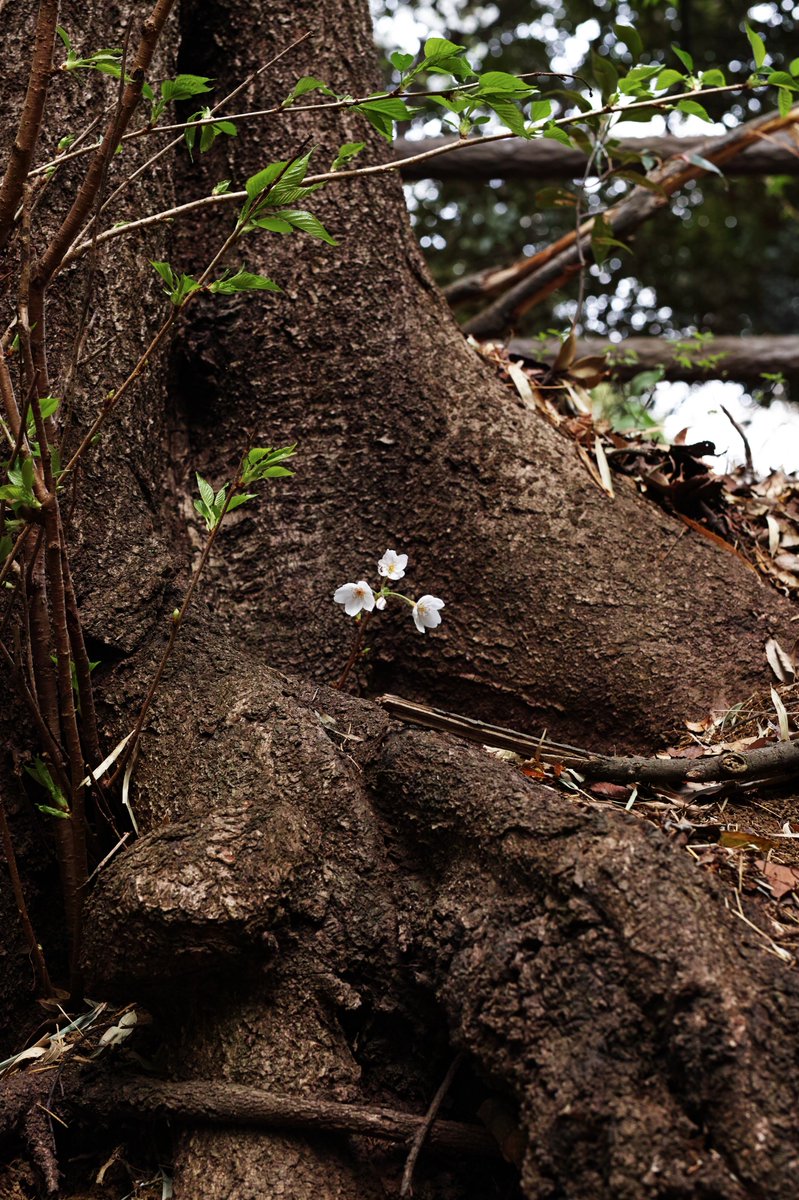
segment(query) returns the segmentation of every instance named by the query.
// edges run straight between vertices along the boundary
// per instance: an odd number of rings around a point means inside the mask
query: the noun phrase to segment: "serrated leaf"
[[[701,80],[703,87],[714,87],[726,85],[726,78],[723,71],[717,68],[714,68],[702,73]]]
[[[312,76],[303,76],[297,83],[283,102],[281,107],[290,107],[296,100],[309,93],[317,90],[328,96],[335,96],[334,92],[324,81]]]
[[[244,504],[250,500],[257,498],[255,493],[238,493],[232,497],[228,506],[227,513],[231,512]]]
[[[745,22],[745,31],[752,50],[755,67],[760,68],[765,60],[766,54],[766,49],[765,44],[761,36],[751,28],[748,22]]]
[[[798,58],[793,59],[789,65],[788,69],[792,76],[799,76],[799,56]]]
[[[791,92],[784,88],[778,89],[778,110],[781,117],[787,117],[794,105],[794,100]]]
[[[500,92],[528,96],[535,90],[515,75],[501,71],[489,71],[478,76],[478,86],[472,94],[477,95]]]
[[[212,508],[214,501],[214,491],[210,484],[196,472],[196,477],[201,499],[208,508]]]
[[[161,262],[151,260],[151,264],[161,277],[170,289],[174,289],[177,285],[177,278],[170,264],[162,261]]]
[[[301,210],[286,210],[278,212],[275,216],[286,221],[293,227],[334,246],[339,243],[332,237],[317,218],[307,211]]]
[[[678,83],[685,84],[685,76],[680,72],[672,68],[665,68],[658,73],[657,80],[657,87],[659,90],[668,88]]]
[[[466,49],[464,46],[453,43],[447,39],[436,37],[428,38],[424,45],[424,56],[425,64],[429,65],[441,59],[457,56]]]
[[[511,98],[503,99],[493,97],[485,100],[486,105],[493,110],[507,128],[517,136],[526,138],[531,136],[524,117]]]
[[[56,33],[59,38],[67,50],[68,52],[71,48],[71,41],[63,27],[57,25],[56,29]]]
[[[222,278],[211,284],[208,290],[212,293],[226,295],[256,290],[264,290],[272,292],[280,292],[281,288],[273,281],[263,276],[241,270],[227,278]]]
[[[248,197],[252,200],[262,194],[281,174],[287,167],[287,161],[281,161],[272,163],[245,181],[245,189]]]

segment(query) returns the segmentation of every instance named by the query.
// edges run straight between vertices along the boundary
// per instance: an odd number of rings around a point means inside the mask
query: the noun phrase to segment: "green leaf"
[[[565,188],[554,186],[550,186],[537,190],[534,197],[536,208],[572,208],[576,206],[577,198],[574,193]]]
[[[232,497],[228,506],[227,512],[231,512],[244,504],[250,500],[256,498],[256,494],[252,493],[238,493]]]
[[[186,74],[179,74],[174,79],[163,81],[160,86],[161,95],[165,102],[176,100],[185,100],[202,93],[206,93],[212,90],[208,85],[212,82],[209,78]]]
[[[656,86],[659,90],[666,89],[678,83],[682,85],[686,82],[685,76],[680,72],[672,68],[665,68],[658,73]]]
[[[214,492],[209,483],[196,472],[196,477],[201,498],[205,505],[212,509],[214,501]]]
[[[619,23],[613,25],[614,31],[619,40],[625,43],[632,56],[636,60],[640,58],[643,50],[641,39],[636,29],[631,26]]]
[[[39,403],[42,419],[45,420],[54,415],[60,404],[60,399],[56,397],[48,396],[39,399]],[[32,406],[29,406],[26,413],[26,427],[31,437],[35,430],[35,425]]]
[[[336,95],[324,81],[312,76],[303,76],[295,85],[293,89],[282,103],[281,107],[286,108],[294,104],[296,100],[310,92],[318,90],[327,96],[334,96]]]
[[[726,85],[726,78],[723,71],[717,68],[703,72],[701,76],[701,82],[703,87],[722,87]]]
[[[224,194],[229,191],[231,184],[231,179],[222,179],[214,187],[211,194],[215,196]]]
[[[759,68],[762,66],[766,56],[766,49],[765,44],[761,36],[751,28],[748,22],[745,22],[745,31],[751,47],[753,55],[755,67]]]
[[[535,123],[550,118],[552,111],[552,102],[549,100],[539,100],[533,102],[530,106],[529,114],[531,122]]]
[[[278,292],[282,290],[275,282],[263,276],[242,270],[227,278],[221,278],[210,285],[208,290],[212,293],[228,295],[243,292],[258,290],[266,290],[272,292]]]
[[[555,125],[551,125],[543,131],[543,136],[551,140],[555,140],[564,145],[570,148],[572,147],[572,140],[566,132],[560,127]]]
[[[712,119],[703,106],[696,101],[689,99],[679,101],[675,107],[680,111],[688,114],[695,115],[708,122],[712,122]]]
[[[411,67],[414,61],[414,55],[396,51],[389,56],[389,60],[396,70],[402,75]]]
[[[629,247],[615,237],[611,224],[607,220],[601,213],[594,220],[591,237],[592,251],[595,261],[600,265],[607,259],[612,248],[618,248],[629,252]]]
[[[177,279],[173,270],[169,263],[161,261],[155,261],[151,260],[151,264],[167,285],[171,291],[177,286]]]
[[[683,64],[689,72],[694,72],[694,61],[692,56],[687,52],[672,44],[672,50],[673,52]]]
[[[36,807],[40,813],[62,819],[71,819],[71,813],[67,810],[61,810],[45,805],[37,804]]]
[[[361,142],[347,142],[341,146],[331,166],[331,171],[335,171],[347,165],[364,149],[365,143]]]
[[[781,117],[787,117],[794,104],[793,94],[785,88],[778,89],[778,110]]]
[[[515,135],[521,137],[529,137],[530,133],[523,115],[511,99],[490,98],[485,100],[486,105],[493,110],[507,128]]]
[[[0,538],[0,563],[4,563],[13,549],[13,541],[10,535],[4,533]]]
[[[309,212],[302,210],[284,210],[276,213],[276,217],[284,220],[295,229],[300,230],[333,246],[339,243],[330,235],[319,220]]]
[[[265,168],[248,179],[245,184],[245,189],[249,198],[254,199],[264,192],[281,174],[287,166],[287,161],[273,162]]]
[[[242,462],[240,469],[240,477],[245,485],[267,478],[275,477],[274,472],[279,471],[284,474],[292,474],[284,468],[279,468],[278,464],[295,455],[296,449],[296,443],[277,449],[271,447],[251,449]]]
[[[293,226],[288,222],[276,217],[253,218],[251,225],[269,231],[277,233],[284,234],[293,232]]]
[[[799,76],[799,56],[798,58],[793,59],[789,65],[789,70],[792,76]]]
[[[766,82],[774,86],[788,89],[794,91],[799,91],[799,82],[785,71],[771,71],[766,77]]]
[[[536,90],[513,74],[501,71],[490,71],[478,76],[479,85],[472,94],[477,95],[500,92],[528,96]]]
[[[424,65],[428,66],[446,58],[457,56],[465,50],[464,46],[453,43],[443,38],[434,37],[427,39],[424,45]]]
[[[56,29],[56,33],[68,51],[71,49],[71,41],[63,27],[57,25]]]

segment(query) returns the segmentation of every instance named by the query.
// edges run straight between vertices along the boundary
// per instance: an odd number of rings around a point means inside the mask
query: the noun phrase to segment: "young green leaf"
[[[683,64],[689,72],[693,72],[694,68],[694,61],[692,56],[687,52],[672,44],[672,51]]]
[[[712,122],[712,119],[705,109],[699,102],[689,99],[679,101],[675,107],[680,111],[688,114],[697,116],[707,122]]]
[[[341,146],[331,166],[331,171],[336,171],[347,165],[364,149],[365,143],[361,142],[347,142]]]
[[[397,51],[389,55],[389,60],[396,70],[402,75],[411,67],[414,61],[414,55]]]
[[[756,70],[762,66],[766,56],[766,49],[765,44],[761,36],[751,28],[748,22],[745,22],[745,31],[752,50]]]
[[[208,85],[213,81],[209,78],[187,74],[180,74],[171,80],[164,80],[160,86],[161,95],[165,102],[176,100],[185,100],[202,93],[206,93],[212,90]]]
[[[466,48],[462,45],[453,43],[444,38],[432,37],[425,42],[424,49],[424,65],[428,67],[444,59],[460,55]]]
[[[338,244],[336,240],[327,231],[319,220],[309,212],[302,210],[284,210],[276,213],[275,218],[284,220],[293,228],[307,233],[314,237],[334,246]]]
[[[312,91],[320,91],[324,95],[332,97],[336,95],[327,84],[317,78],[310,76],[305,76],[300,79],[286,98],[282,103],[280,107],[287,108],[294,104],[296,100]]]
[[[272,292],[278,292],[282,290],[275,282],[263,276],[241,270],[228,277],[223,277],[211,284],[208,289],[211,293],[227,295],[243,292],[258,290],[266,290]]]

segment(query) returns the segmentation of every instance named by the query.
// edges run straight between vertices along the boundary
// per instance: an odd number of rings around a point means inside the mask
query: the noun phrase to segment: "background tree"
[[[313,249],[295,236],[246,242],[247,266],[281,282],[283,295],[256,305],[199,293],[85,460],[67,522],[74,586],[97,682],[99,735],[108,749],[126,734],[154,675],[203,535],[193,509],[195,469],[217,487],[234,473],[248,442],[302,445],[298,478],[231,519],[211,557],[204,602],[185,623],[145,727],[132,798],[143,837],[99,871],[88,904],[83,962],[89,994],[147,1002],[156,1019],[164,1079],[222,1080],[228,1100],[239,1087],[422,1111],[459,1046],[467,1058],[450,1097],[452,1115],[471,1120],[482,1102],[513,1103],[520,1192],[526,1196],[729,1196],[790,1194],[795,1170],[795,977],[725,910],[714,887],[659,833],[626,814],[580,806],[451,739],[399,729],[374,703],[328,689],[347,655],[349,628],[330,596],[390,544],[409,551],[416,581],[446,598],[446,624],[422,641],[409,621],[379,625],[363,692],[394,691],[594,748],[651,749],[720,696],[732,702],[765,680],[763,645],[769,633],[789,642],[792,608],[733,556],[693,536],[625,489],[613,503],[592,484],[570,442],[522,405],[466,343],[428,276],[407,224],[398,183],[362,176],[320,193],[313,209],[340,243]],[[66,385],[84,298],[92,304],[71,389],[71,444],[76,444],[164,318],[161,282],[147,260],[168,261],[196,279],[230,232],[230,210],[218,203],[177,224],[148,227],[125,256],[108,241],[54,277],[46,310],[52,381]],[[360,3],[252,4],[184,4],[169,17],[153,66],[155,80],[182,70],[213,78],[221,96],[306,33],[311,34],[245,89],[247,108],[269,107],[309,73],[357,96],[371,90],[376,71],[368,15]],[[183,1107],[174,1153],[176,1196],[378,1196],[397,1170],[369,1144],[313,1132],[260,1133],[240,1127],[252,1094],[231,1131],[200,1123],[207,1083]],[[298,105],[251,137],[218,137],[212,156],[159,159],[106,215],[109,223],[207,194],[220,179],[243,180],[314,141],[320,162],[365,134],[362,118],[344,109],[305,113]],[[2,784],[35,921],[56,979],[66,972],[49,827],[22,801],[14,764],[29,755],[28,729],[10,700],[2,707],[10,749]],[[13,1152],[26,1135],[42,1177],[29,1183],[12,1161],[5,1178],[20,1194],[55,1193],[56,1181],[34,1119],[42,1078],[5,1091],[4,1126]],[[478,1169],[460,1160],[416,1177],[422,1194],[500,1196],[517,1184],[492,1158]],[[94,74],[88,87],[54,88],[40,153],[50,155],[66,130],[81,129],[113,95]],[[31,1029],[29,968],[12,898],[4,893],[4,928],[14,931],[2,987],[8,1035]],[[84,173],[76,158],[42,197],[30,248],[38,261]],[[95,47],[120,42],[119,16],[103,5],[62,5],[61,22]],[[31,14],[8,6],[8,27],[21,31],[8,81],[9,144],[30,64]],[[106,189],[150,153],[144,138],[110,166]],[[93,1121],[114,1120],[120,1096],[99,1090],[89,1099]],[[9,281],[27,247],[20,235],[9,244]],[[390,148],[366,134],[375,159]]]

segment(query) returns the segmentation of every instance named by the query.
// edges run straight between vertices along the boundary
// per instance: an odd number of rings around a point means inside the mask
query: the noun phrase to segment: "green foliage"
[[[365,143],[361,142],[347,142],[341,146],[331,166],[331,171],[335,171],[349,165],[356,156],[364,149]]]
[[[184,101],[212,90],[208,85],[212,82],[209,78],[190,74],[179,74],[173,79],[165,80],[160,83],[160,96],[157,100],[153,88],[145,82],[142,89],[142,94],[151,104],[150,125],[156,125],[164,111],[167,104],[173,101]],[[197,113],[190,120],[198,119]],[[211,110],[205,110],[209,116]]]
[[[281,448],[252,448],[243,458],[232,493],[228,496],[229,484],[225,484],[215,493],[211,485],[197,472],[196,477],[200,495],[194,502],[194,507],[203,519],[208,531],[212,532],[218,527],[224,516],[256,497],[255,493],[238,490],[265,480],[292,476],[293,472],[281,464],[296,453],[296,444]]]
[[[294,159],[272,163],[246,181],[245,187],[247,199],[239,215],[238,228],[244,233],[260,229],[281,234],[303,231],[332,245],[337,244],[318,219],[305,210],[282,208],[287,204],[292,204],[317,190],[320,185],[302,186],[310,163],[311,151]]]
[[[151,264],[162,278],[166,286],[164,290],[175,307],[181,307],[192,293],[198,290],[200,284],[196,279],[183,273],[177,274],[168,262],[160,261],[151,261]]]
[[[53,779],[51,773],[41,757],[36,756],[32,767],[26,765],[24,769],[29,776],[46,791],[50,799],[50,804],[36,804],[37,809],[44,814],[63,819],[70,819],[71,815],[68,803],[63,793]]]
[[[273,281],[263,276],[240,269],[234,273],[226,273],[208,286],[208,291],[215,294],[231,295],[237,293],[258,290],[266,290],[272,292],[280,292],[281,288]]]
[[[238,132],[235,123],[224,119],[200,125],[189,125],[184,132],[184,139],[191,156],[195,147],[198,131],[199,133],[199,148],[201,155],[209,150],[218,136],[223,135],[236,138]],[[205,107],[188,117],[189,122],[209,121],[212,115],[210,108]]]
[[[251,449],[244,458],[240,470],[240,477],[243,484],[247,485],[267,479],[292,476],[293,472],[280,464],[296,455],[296,443],[277,449],[271,447]]]
[[[32,458],[26,457],[21,460],[17,459],[16,465],[6,468],[8,483],[0,487],[0,501],[5,501],[9,506],[14,514],[21,519],[28,518],[30,511],[40,510],[41,506],[34,493],[34,478],[35,470]]]
[[[72,71],[82,69],[96,70],[101,73],[109,75],[117,79],[121,78],[121,68],[122,50],[118,48],[106,48],[99,50],[88,56],[82,58],[74,51],[70,38],[62,27],[58,26],[56,31],[67,52],[66,59],[62,66],[63,71]]]

